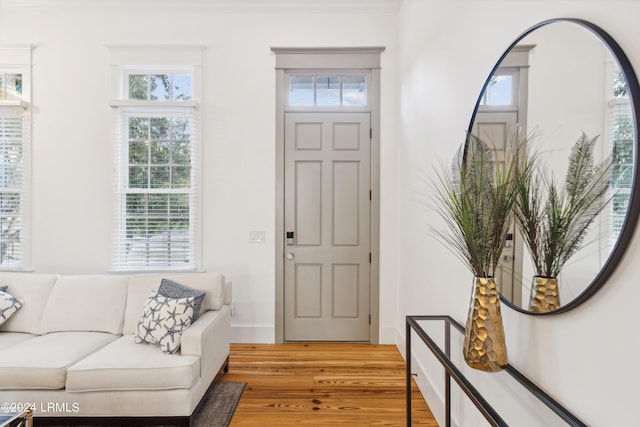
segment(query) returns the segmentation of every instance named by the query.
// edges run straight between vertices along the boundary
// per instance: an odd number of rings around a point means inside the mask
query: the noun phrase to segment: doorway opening
[[[276,55],[276,142],[277,146],[276,165],[276,342],[317,341],[378,342],[379,307],[379,117],[380,55],[384,47],[367,48],[271,48]]]

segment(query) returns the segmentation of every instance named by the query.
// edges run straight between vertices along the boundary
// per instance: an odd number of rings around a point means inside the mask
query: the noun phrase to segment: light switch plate
[[[265,231],[257,230],[253,230],[249,232],[249,242],[254,243],[260,243],[265,241]]]

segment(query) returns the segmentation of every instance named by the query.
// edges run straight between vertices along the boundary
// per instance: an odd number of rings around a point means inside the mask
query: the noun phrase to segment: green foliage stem
[[[520,167],[518,163],[519,149],[503,162],[496,162],[494,153],[485,142],[472,135],[468,135],[465,145],[459,149],[452,172],[444,166],[434,182],[435,203],[436,209],[447,225],[445,230],[432,229],[433,235],[455,254],[461,258],[476,277],[494,277],[504,245],[516,198],[517,182],[520,176],[517,172]]]
[[[612,158],[608,157],[595,165],[593,155],[594,146],[598,137],[592,138],[582,133],[572,149],[569,159],[567,173],[563,187],[559,187],[551,175],[542,167],[538,154],[530,154],[525,162],[528,166],[519,172],[515,213],[518,226],[529,249],[537,276],[550,277],[557,277],[567,262],[577,251],[583,247],[585,235],[597,216],[611,199],[608,195],[612,164]]]

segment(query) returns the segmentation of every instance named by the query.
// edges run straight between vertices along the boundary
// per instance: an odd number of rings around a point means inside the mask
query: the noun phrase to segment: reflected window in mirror
[[[611,185],[614,195],[610,206],[611,214],[611,224],[609,238],[611,246],[615,243],[622,229],[628,209],[632,183],[633,163],[633,142],[634,132],[632,111],[625,78],[619,70],[615,69],[610,76],[611,87],[608,112],[610,141],[613,158]]]
[[[640,214],[640,198],[633,196],[640,174],[636,173],[638,146],[637,112],[640,108],[640,86],[626,55],[613,39],[599,27],[582,20],[563,18],[549,20],[533,26],[518,37],[498,60],[487,79],[476,104],[468,131],[492,146],[497,156],[513,147],[513,141],[523,137],[529,146],[544,159],[544,181],[552,180],[562,186],[568,171],[568,163],[573,146],[582,134],[596,140],[593,151],[593,164],[611,160],[613,164],[607,185],[607,203],[587,229],[576,252],[563,264],[562,271],[553,273],[558,280],[561,306],[544,313],[531,311],[534,278],[540,267],[532,264],[532,244],[523,242],[524,236],[515,224],[511,225],[512,244],[505,246],[496,275],[502,299],[512,308],[525,313],[543,314],[564,312],[578,306],[604,284],[625,252]]]
[[[508,106],[514,104],[514,95],[515,91],[514,86],[517,80],[516,78],[517,70],[502,69],[494,73],[481,100],[481,106]]]

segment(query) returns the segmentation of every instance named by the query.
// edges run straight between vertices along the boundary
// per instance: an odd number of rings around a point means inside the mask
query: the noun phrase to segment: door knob
[[[287,252],[286,255],[287,260],[294,260],[294,254],[291,252]]]

